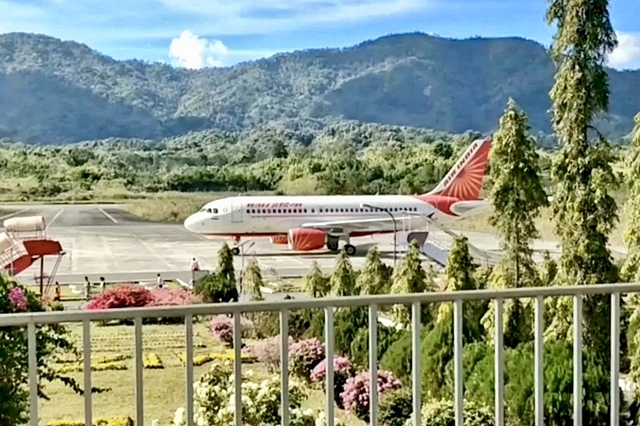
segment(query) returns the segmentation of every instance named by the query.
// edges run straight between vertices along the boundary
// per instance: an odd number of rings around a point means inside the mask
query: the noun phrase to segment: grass
[[[145,356],[153,353],[159,356],[165,369],[143,369],[145,424],[150,425],[153,420],[158,419],[160,426],[169,426],[177,408],[185,406],[185,368],[175,353],[184,351],[184,325],[144,325],[143,330],[143,348]],[[112,388],[109,392],[92,395],[94,418],[104,418],[128,416],[135,419],[135,399],[134,340],[134,329],[130,326],[99,326],[93,323],[91,329],[93,366],[97,357],[128,356],[126,360],[118,361],[126,366],[128,370],[120,371],[113,370],[92,372],[93,387]],[[41,399],[39,405],[41,424],[45,425],[50,421],[63,419],[82,420],[84,415],[84,398],[58,382],[47,384],[46,393],[51,399],[47,401]],[[222,353],[228,350],[213,338],[205,323],[194,323],[194,344],[199,345],[194,350],[195,356],[215,353]],[[308,399],[304,404],[304,408],[324,409],[324,393],[317,391],[311,391]],[[259,364],[242,365],[245,370],[252,369],[258,381],[269,376],[266,368]],[[337,416],[345,421],[348,426],[359,426],[365,424],[337,410]],[[82,327],[74,324],[68,326],[77,343],[81,343]],[[194,366],[194,381],[198,379],[208,369],[208,365]],[[67,373],[82,385],[83,381],[83,372]],[[250,339],[244,342],[251,345]]]
[[[457,230],[483,232],[489,232],[494,233],[495,229],[488,223],[489,213],[487,213],[470,218],[461,220],[451,227]],[[542,210],[541,215],[537,218],[536,223],[541,238],[547,240],[556,240],[559,238],[555,235],[554,224],[550,207]],[[620,208],[619,222],[609,236],[609,243],[613,246],[624,247],[623,234],[629,218],[625,212]],[[619,206],[622,206],[622,202],[619,201]]]

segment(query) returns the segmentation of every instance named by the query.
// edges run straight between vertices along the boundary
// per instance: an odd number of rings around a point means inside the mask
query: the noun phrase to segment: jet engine
[[[323,248],[326,242],[326,233],[322,230],[298,228],[295,228],[288,231],[288,245],[289,249],[297,251],[309,251]]]
[[[280,235],[276,235],[269,238],[270,242],[273,244],[281,245],[285,245],[288,244],[288,235],[286,234],[282,234]]]

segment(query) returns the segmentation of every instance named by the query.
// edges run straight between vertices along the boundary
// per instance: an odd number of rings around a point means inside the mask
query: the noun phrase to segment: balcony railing
[[[334,308],[365,307],[369,308],[369,357],[370,383],[377,383],[378,362],[377,357],[377,326],[377,306],[412,305],[412,385],[413,425],[421,425],[421,367],[420,358],[421,304],[453,302],[455,425],[463,426],[463,302],[486,300],[495,301],[495,414],[495,425],[504,425],[504,358],[502,317],[504,300],[530,298],[535,299],[534,346],[535,426],[544,425],[543,384],[543,323],[544,298],[567,296],[573,297],[573,407],[574,425],[582,425],[582,322],[583,296],[601,294],[611,295],[610,425],[619,425],[620,396],[619,391],[620,295],[640,292],[640,283],[579,286],[445,292],[398,295],[365,296],[260,302],[194,305],[186,307],[144,308],[84,312],[78,311],[32,313],[0,315],[0,327],[13,326],[27,326],[30,399],[30,426],[38,426],[38,400],[36,350],[36,326],[40,324],[82,322],[83,329],[84,389],[92,389],[90,321],[134,319],[136,425],[144,425],[142,325],[144,318],[181,317],[185,318],[186,338],[186,425],[193,426],[194,416],[193,391],[194,378],[193,351],[193,325],[195,316],[232,314],[234,319],[233,337],[235,389],[235,426],[242,426],[241,380],[242,376],[241,339],[241,314],[248,313],[278,311],[280,316],[281,384],[281,407],[289,407],[288,382],[288,316],[290,311],[304,309],[323,309],[325,314],[326,391],[326,417],[328,426],[334,425],[333,365],[334,353]],[[378,416],[378,397],[375,385],[371,387],[370,424],[376,425]],[[86,425],[92,425],[92,393],[84,392]],[[288,410],[282,410],[282,425],[289,425]]]

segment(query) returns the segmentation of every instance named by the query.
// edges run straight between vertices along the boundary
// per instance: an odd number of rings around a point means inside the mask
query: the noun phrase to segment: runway
[[[126,281],[153,280],[158,272],[166,279],[178,278],[187,281],[192,277],[189,268],[191,259],[196,256],[202,269],[215,269],[217,262],[217,252],[225,240],[211,240],[188,232],[180,225],[169,225],[144,221],[127,213],[116,205],[17,205],[1,207],[3,215],[0,219],[0,225],[7,217],[17,217],[43,215],[47,224],[47,237],[60,241],[66,253],[59,266],[56,278],[60,283],[81,282],[86,275],[92,281],[97,281],[102,275],[109,282]],[[330,272],[333,268],[336,255],[327,251],[304,253],[292,253],[286,246],[272,245],[267,238],[255,240],[253,246],[247,250],[244,259],[246,264],[252,257],[257,259],[265,276],[304,276],[309,270],[315,260],[324,271]],[[369,246],[377,244],[385,263],[393,264],[393,235],[356,238],[351,242],[358,247],[358,254],[351,259],[355,269],[361,268]],[[484,250],[497,250],[499,241],[494,235],[474,232],[464,232],[472,245]],[[17,276],[26,283],[33,283],[39,272],[39,265],[34,265]],[[555,243],[539,241],[535,245],[534,249],[557,251]],[[50,273],[55,263],[55,258],[45,259],[45,274]],[[243,260],[241,256],[235,256],[234,261],[236,269],[241,271]],[[440,232],[432,232],[429,238],[452,239]],[[402,251],[399,247],[398,258],[399,263]]]

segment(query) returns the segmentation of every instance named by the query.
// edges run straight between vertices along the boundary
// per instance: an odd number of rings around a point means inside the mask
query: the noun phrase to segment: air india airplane
[[[356,247],[351,244],[351,238],[398,231],[398,224],[410,223],[412,227],[425,227],[429,223],[438,222],[439,225],[488,211],[490,207],[487,201],[479,198],[488,160],[491,143],[490,138],[473,142],[439,184],[429,193],[422,195],[350,195],[328,196],[240,196],[221,199],[207,203],[202,209],[185,220],[184,227],[191,232],[212,237],[231,237],[236,241],[232,251],[235,256],[240,253],[240,242],[241,238],[270,237],[271,243],[285,245],[295,251],[312,251],[325,247],[331,251],[338,251],[340,240],[345,242],[344,248],[348,255],[356,254]]]

